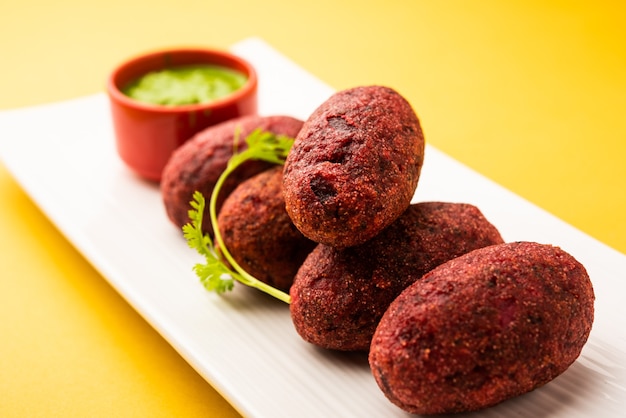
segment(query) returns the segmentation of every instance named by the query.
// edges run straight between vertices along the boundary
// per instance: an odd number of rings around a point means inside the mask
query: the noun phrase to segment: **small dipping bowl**
[[[167,50],[145,54],[126,61],[113,70],[107,81],[107,93],[109,98],[118,154],[128,167],[141,177],[156,182],[160,181],[162,171],[173,151],[198,132],[212,125],[237,117],[257,113],[257,90],[258,84],[257,73],[251,64],[238,56],[220,50],[191,48]],[[242,87],[224,97],[205,103],[166,106],[140,102],[123,93],[123,89],[129,84],[147,73],[175,67],[206,64],[221,66],[240,71],[246,76],[247,80]]]

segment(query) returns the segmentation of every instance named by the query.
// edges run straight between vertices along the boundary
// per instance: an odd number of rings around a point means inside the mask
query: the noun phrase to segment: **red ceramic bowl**
[[[210,126],[229,119],[250,114],[257,114],[257,74],[252,65],[242,58],[224,51],[207,49],[175,49],[151,53],[131,59],[123,63],[112,72],[107,82],[107,92],[109,97],[118,153],[123,161],[141,177],[155,181],[160,181],[162,171],[173,151],[196,133]],[[209,103],[173,106],[154,105],[137,101],[125,95],[122,90],[128,83],[151,71],[160,70],[170,67],[196,64],[208,64],[224,66],[243,72],[248,78],[246,83],[239,89],[227,96]]]

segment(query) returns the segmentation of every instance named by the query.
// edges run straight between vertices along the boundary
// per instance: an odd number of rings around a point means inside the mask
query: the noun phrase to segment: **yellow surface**
[[[362,84],[386,84],[397,89],[415,105],[430,143],[621,252],[626,252],[626,6],[623,1],[427,1],[409,0],[361,1],[236,1],[190,0],[177,2],[152,0],[60,1],[24,0],[0,5],[0,109],[32,105],[101,92],[109,69],[129,55],[165,46],[200,45],[225,47],[248,36],[259,36],[338,90]],[[71,416],[237,416],[236,412],[117,294],[48,221],[0,164],[0,415],[4,417]]]

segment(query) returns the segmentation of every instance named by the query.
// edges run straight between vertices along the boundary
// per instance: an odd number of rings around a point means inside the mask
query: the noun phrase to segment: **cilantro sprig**
[[[276,164],[283,164],[293,144],[294,139],[287,136],[275,134],[257,129],[250,134],[245,140],[247,148],[240,152],[236,151],[229,160],[225,169],[218,179],[211,194],[209,204],[209,212],[211,224],[215,235],[215,243],[211,239],[209,235],[204,233],[202,229],[203,216],[206,204],[205,198],[199,190],[194,193],[189,212],[190,223],[183,226],[183,234],[190,248],[194,249],[205,258],[205,263],[198,263],[192,268],[207,290],[222,293],[232,290],[235,281],[258,289],[287,303],[291,302],[290,295],[257,279],[244,270],[231,255],[224,242],[217,221],[217,201],[219,193],[225,181],[231,173],[248,160],[260,160]],[[235,137],[235,144],[239,143]],[[215,244],[219,247],[218,251]],[[228,266],[225,261],[232,267]]]

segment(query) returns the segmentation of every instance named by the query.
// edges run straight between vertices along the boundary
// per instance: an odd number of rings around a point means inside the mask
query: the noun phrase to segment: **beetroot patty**
[[[217,180],[226,167],[235,147],[235,138],[238,132],[237,150],[246,149],[245,138],[257,128],[277,134],[295,137],[299,131],[303,122],[288,116],[245,116],[212,126],[197,134],[174,152],[163,172],[161,183],[162,198],[168,216],[175,225],[181,227],[189,222],[188,213],[190,207],[189,203],[195,191],[200,191],[208,201]],[[270,163],[258,161],[247,161],[228,177],[223,186],[217,204],[218,211],[227,195],[242,181],[272,166]],[[207,207],[204,215],[203,230],[207,233],[212,233]]]
[[[424,139],[418,119],[410,105],[402,96],[390,88],[378,86],[365,86],[338,92],[317,108],[305,122],[287,159],[284,170],[284,192],[287,211],[298,229],[306,236],[317,242],[336,247],[346,247],[363,243],[373,237],[403,213],[409,205],[417,185],[424,156]]]
[[[300,266],[308,254],[312,251],[316,244],[305,237],[297,230],[286,213],[282,190],[282,167],[278,166],[255,175],[244,181],[226,198],[218,217],[218,223],[227,249],[244,270],[261,281],[284,291],[288,291]]]
[[[370,365],[375,378],[382,390],[392,402],[409,412],[423,414],[448,413],[477,410],[494,405],[504,400],[530,391],[550,381],[567,369],[579,355],[590,333],[594,314],[594,294],[590,280],[583,266],[570,255],[555,246],[524,242],[497,245],[479,249],[452,260],[434,269],[421,280],[408,288],[392,303],[380,322],[373,339],[370,354]]]
[[[291,316],[296,329],[303,339],[321,347],[340,350],[367,350],[378,322],[389,305],[401,291],[434,267],[457,256],[478,248],[502,242],[502,238],[494,226],[488,222],[476,207],[466,204],[425,202],[413,205],[398,219],[373,239],[362,245],[343,249],[339,249],[320,244],[307,258],[298,273],[291,289]]]

